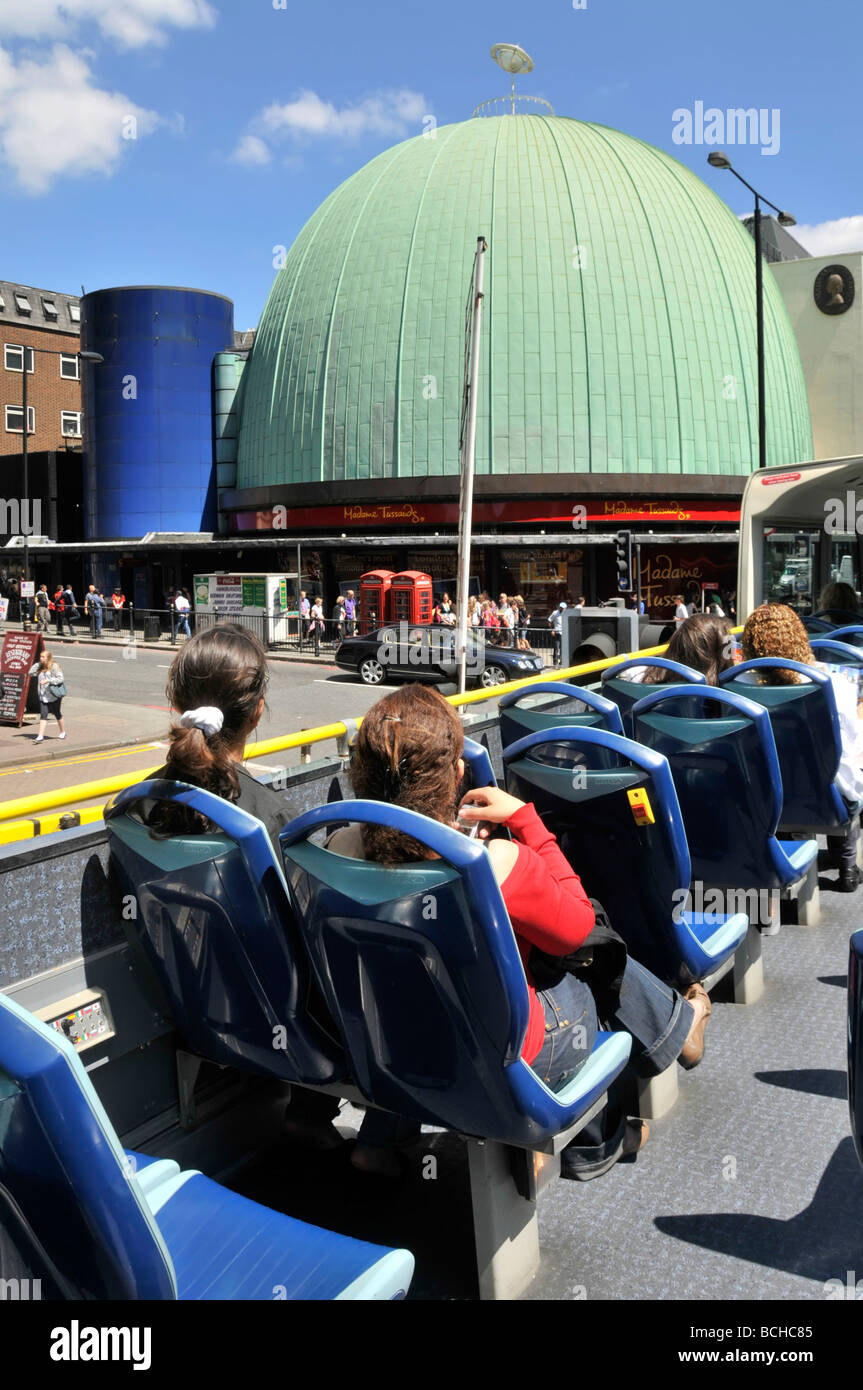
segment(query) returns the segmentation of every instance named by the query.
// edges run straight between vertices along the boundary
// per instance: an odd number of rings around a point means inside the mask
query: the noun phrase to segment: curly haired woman
[[[858,717],[856,683],[852,685],[839,671],[832,671],[817,661],[810,647],[808,635],[798,615],[785,604],[765,604],[751,612],[742,636],[743,661],[766,657],[782,657],[826,672],[831,680],[839,718],[842,750],[835,783],[850,809],[863,799],[863,731]],[[838,892],[854,892],[860,882],[856,865],[860,818],[855,814],[845,835],[828,836],[828,849],[839,862]],[[802,683],[806,678],[799,673],[781,668],[771,668],[760,672],[743,672],[741,680],[775,686]]]

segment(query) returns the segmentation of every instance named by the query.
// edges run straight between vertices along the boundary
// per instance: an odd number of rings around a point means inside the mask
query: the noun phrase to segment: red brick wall
[[[35,433],[28,436],[28,449],[33,452],[41,450],[64,450],[67,446],[61,427],[61,411],[66,410],[80,412],[82,408],[81,382],[60,377],[60,353],[74,354],[80,351],[80,334],[41,330],[22,323],[0,321],[0,455],[21,454],[22,434],[6,432],[5,405],[20,406],[22,402],[22,373],[5,369],[5,343],[50,350],[51,355],[37,351],[34,355],[34,371],[27,381],[28,406],[35,409]]]

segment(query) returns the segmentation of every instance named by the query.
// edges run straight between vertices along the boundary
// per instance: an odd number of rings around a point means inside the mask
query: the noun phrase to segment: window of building
[[[79,379],[79,360],[77,356],[72,354],[61,354],[60,359],[60,373],[61,377],[75,380]]]
[[[77,305],[69,305],[69,311],[70,319],[74,322],[80,322],[81,315],[80,312],[80,307]]]
[[[32,311],[30,302],[26,295],[17,293],[14,295],[17,311],[22,314],[30,315]]]
[[[61,429],[63,437],[81,437],[81,412],[61,411]]]
[[[58,311],[54,300],[44,299],[42,301],[43,311],[46,317],[56,320],[58,319]]]
[[[5,343],[4,348],[4,364],[6,370],[22,373],[23,369],[25,347],[21,345]],[[27,347],[27,369],[29,375],[34,373],[34,354],[33,349]]]
[[[23,433],[22,423],[23,419],[23,408],[19,406],[7,406],[5,408],[5,426],[7,432]],[[35,408],[28,405],[28,434],[35,434]]]
[[[0,294],[0,311],[5,311],[6,306],[5,305],[5,299],[1,291]]]

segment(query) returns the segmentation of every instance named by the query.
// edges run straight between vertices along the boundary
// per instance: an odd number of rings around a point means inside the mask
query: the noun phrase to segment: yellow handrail
[[[107,798],[120,790],[146,779],[159,766],[155,764],[150,768],[0,803],[0,822],[34,816],[60,806],[69,807],[70,803],[88,801],[101,797]],[[647,657],[665,652],[667,643],[632,653],[621,653],[611,657],[574,667],[551,671],[489,688],[447,696],[449,703],[459,707],[494,699],[510,691],[551,679],[565,680],[573,676],[590,675],[632,657]],[[247,760],[343,736],[349,731],[345,722],[337,722],[296,733],[247,745],[244,756]],[[362,718],[350,721],[354,727],[359,727]],[[734,633],[743,628],[733,628]]]

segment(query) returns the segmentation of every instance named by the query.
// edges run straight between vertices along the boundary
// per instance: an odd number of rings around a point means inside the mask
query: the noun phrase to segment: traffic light
[[[633,590],[632,559],[632,533],[628,530],[622,530],[615,535],[615,557],[618,591],[628,593]]]

